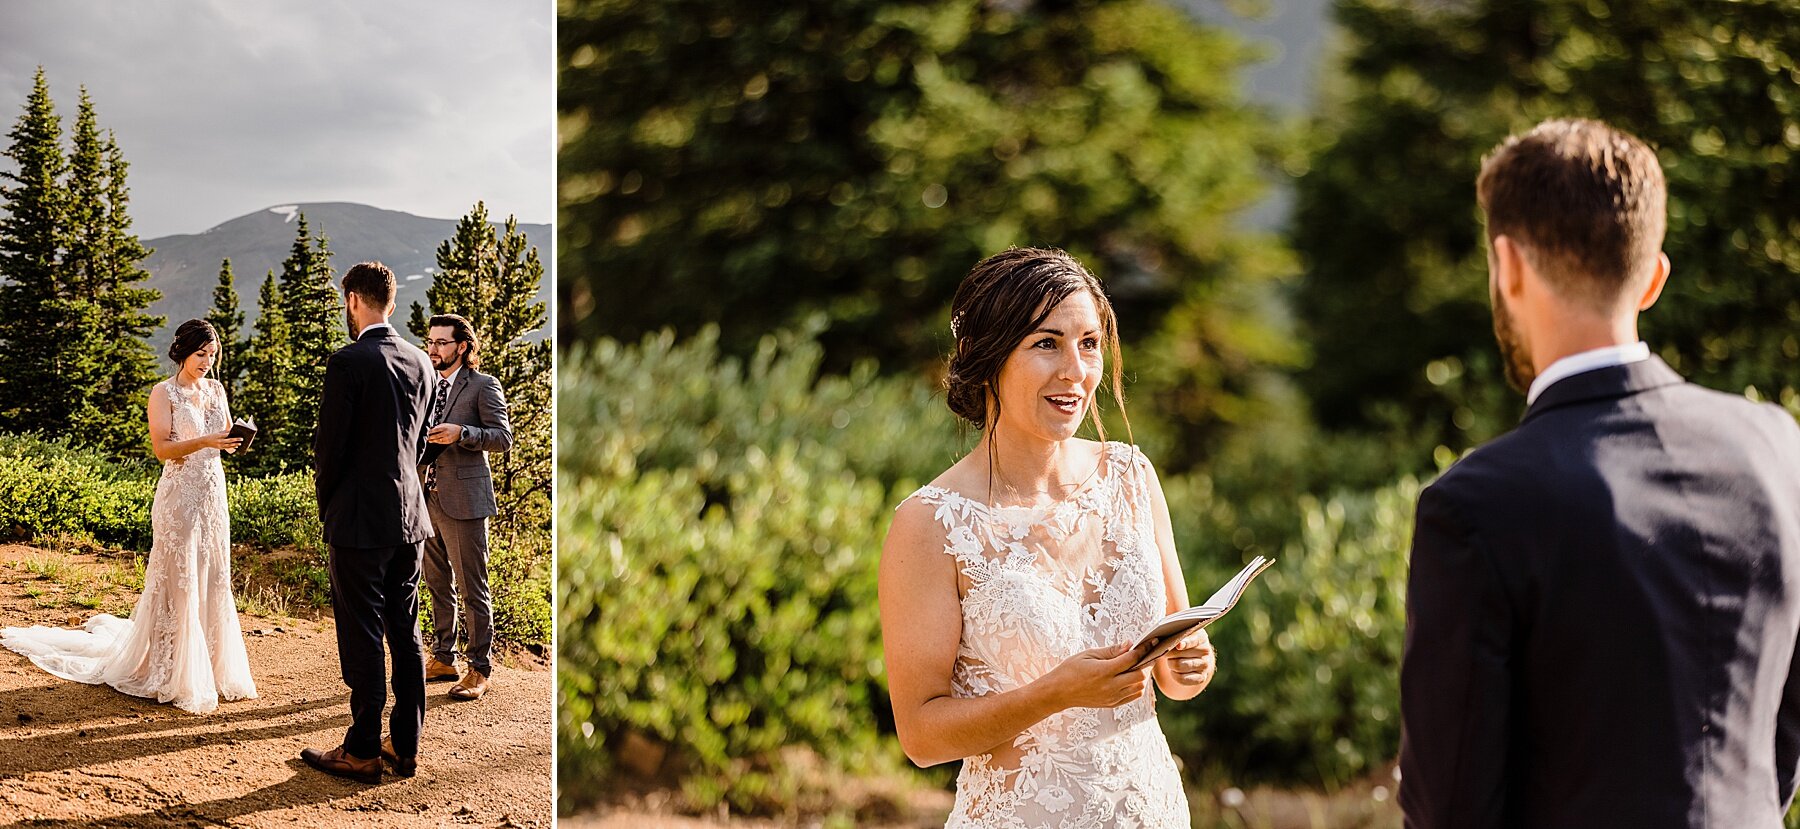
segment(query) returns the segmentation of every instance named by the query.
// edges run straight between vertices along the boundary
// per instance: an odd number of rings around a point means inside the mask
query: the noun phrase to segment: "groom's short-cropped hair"
[[[1533,267],[1564,297],[1608,314],[1627,302],[1633,307],[1650,279],[1666,228],[1666,181],[1654,151],[1636,137],[1594,119],[1557,119],[1543,122],[1525,134],[1508,137],[1484,159],[1477,181],[1477,197],[1486,219],[1488,242],[1502,234],[1520,245]]]
[[[448,327],[452,329],[452,339],[470,345],[463,356],[463,363],[471,369],[478,369],[480,363],[479,352],[481,343],[471,323],[463,316],[456,314],[438,314],[429,318],[427,328]]]
[[[345,273],[342,280],[343,288],[346,293],[355,293],[376,308],[385,308],[393,301],[396,294],[397,284],[393,272],[380,262],[370,261],[356,264]]]

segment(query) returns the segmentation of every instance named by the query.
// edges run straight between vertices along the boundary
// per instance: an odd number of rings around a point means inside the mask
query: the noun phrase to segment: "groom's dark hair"
[[[356,264],[347,271],[342,280],[343,288],[346,293],[354,293],[377,308],[384,308],[394,299],[397,287],[393,272],[380,262],[370,261]]]
[[[1502,234],[1519,243],[1534,268],[1562,295],[1604,313],[1636,299],[1646,287],[1666,229],[1666,182],[1655,152],[1637,138],[1596,120],[1560,119],[1543,122],[1529,132],[1509,137],[1485,158],[1477,182],[1477,198],[1486,218],[1488,241]]]
[[[469,369],[478,369],[480,362],[478,354],[481,344],[471,324],[465,317],[455,314],[439,314],[431,317],[428,321],[427,328],[440,327],[450,327],[453,333],[452,338],[458,342],[466,343],[470,346],[463,355],[463,362]]]

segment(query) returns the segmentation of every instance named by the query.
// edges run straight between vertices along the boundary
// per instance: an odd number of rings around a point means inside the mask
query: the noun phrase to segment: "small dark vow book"
[[[449,444],[428,443],[419,460],[418,466],[422,467],[430,465],[448,448]]]
[[[228,437],[242,439],[236,451],[248,450],[259,430],[253,421],[246,419],[238,419],[232,425]]]

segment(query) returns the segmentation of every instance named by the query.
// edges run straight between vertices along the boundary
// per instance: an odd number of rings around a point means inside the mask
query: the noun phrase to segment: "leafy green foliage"
[[[149,552],[152,541],[150,512],[162,466],[147,460],[117,461],[98,449],[75,445],[67,436],[52,440],[0,432],[0,538],[39,539],[73,537],[140,552]],[[309,472],[294,472],[262,477],[228,476],[226,497],[234,543],[301,552],[265,566],[278,569],[283,582],[306,584],[314,601],[328,602],[327,554]],[[551,641],[549,551],[498,543],[492,552],[490,578],[493,587],[497,636],[504,641],[541,646]]]
[[[105,543],[140,550],[148,549],[150,538],[150,506],[156,482],[156,472],[150,464],[113,462],[98,450],[74,447],[66,438],[49,441],[0,433],[0,532],[26,539],[55,536],[87,537]]]
[[[125,178],[129,165],[110,130],[104,145],[106,183],[103,220],[98,231],[103,255],[94,279],[92,301],[98,313],[98,352],[104,368],[91,394],[95,405],[102,414],[97,442],[120,456],[144,452],[150,441],[139,426],[138,414],[146,407],[149,387],[159,378],[157,357],[145,339],[164,323],[164,317],[149,315],[143,310],[161,297],[160,292],[141,285],[150,275],[140,264],[150,253],[133,233],[127,209],[130,197]]]
[[[821,348],[807,338],[767,338],[749,360],[721,356],[711,329],[683,344],[666,332],[629,347],[606,340],[574,352],[563,365],[562,436],[585,450],[562,455],[560,516],[559,738],[564,779],[605,780],[621,742],[632,732],[671,744],[690,804],[700,808],[725,799],[740,809],[770,811],[795,797],[800,784],[777,758],[781,749],[804,745],[842,767],[859,768],[894,757],[878,737],[886,712],[874,595],[877,554],[896,492],[954,458],[958,439],[949,414],[914,384],[879,379],[868,365],[847,376],[818,376]]]
[[[322,567],[326,550],[322,535],[322,523],[317,510],[311,475],[303,472],[263,477],[235,477],[230,481],[227,496],[233,541],[259,543],[269,547],[295,547],[317,555]]]
[[[1638,135],[1657,149],[1670,186],[1667,250],[1675,266],[1663,298],[1642,318],[1643,337],[1672,365],[1699,383],[1734,392],[1751,388],[1800,412],[1791,365],[1800,355],[1800,191],[1792,163],[1800,147],[1800,59],[1792,3],[1701,3],[1667,0],[1601,5],[1578,0],[1450,4],[1341,0],[1336,13],[1349,39],[1341,79],[1316,119],[1315,146],[1299,180],[1293,243],[1307,264],[1295,307],[1313,339],[1314,361],[1299,378],[1326,427],[1410,433],[1417,438],[1396,464],[1417,470],[1435,444],[1465,449],[1514,423],[1521,401],[1504,390],[1490,333],[1484,243],[1473,187],[1481,156],[1506,136],[1550,117],[1593,116]]]
[[[1177,544],[1183,555],[1191,596],[1205,597],[1236,570],[1238,555],[1211,553],[1221,542],[1205,539],[1261,536],[1276,549],[1277,564],[1262,577],[1234,612],[1210,631],[1221,660],[1218,678],[1194,704],[1163,704],[1160,715],[1173,747],[1193,764],[1228,769],[1235,778],[1341,786],[1392,760],[1399,741],[1398,677],[1405,619],[1406,558],[1419,486],[1412,478],[1365,493],[1345,493],[1322,499],[1303,495],[1282,517],[1274,537],[1256,531],[1201,475],[1164,482],[1171,506],[1190,518],[1178,522]]]
[[[1281,141],[1268,119],[1239,100],[1234,75],[1252,54],[1234,38],[1159,0],[1044,3],[884,0],[644,4],[583,0],[562,7],[561,136],[561,338],[636,337],[669,325],[685,336],[716,324],[726,351],[747,355],[764,332],[825,315],[820,335],[832,371],[875,357],[887,371],[906,371],[935,361],[947,346],[947,305],[957,283],[975,262],[1012,244],[1066,247],[1107,280],[1129,341],[1157,344],[1153,393],[1186,416],[1184,452],[1224,424],[1256,417],[1258,372],[1298,356],[1266,311],[1270,281],[1291,268],[1276,242],[1234,230],[1230,217],[1260,198],[1260,164],[1279,153]]]
[[[494,629],[498,638],[504,641],[547,647],[552,641],[552,560],[549,535],[520,535],[492,538],[490,543],[489,574]],[[421,604],[422,609],[429,604],[428,600]]]

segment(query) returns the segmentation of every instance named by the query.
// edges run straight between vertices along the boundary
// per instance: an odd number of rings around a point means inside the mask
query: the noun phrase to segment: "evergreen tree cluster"
[[[164,321],[144,311],[160,294],[141,285],[150,275],[140,265],[149,252],[131,230],[126,162],[113,134],[100,128],[92,100],[83,87],[68,154],[64,152],[61,122],[40,66],[21,115],[7,135],[10,142],[4,153],[16,169],[0,175],[0,258],[0,431],[79,435],[83,441],[117,455],[140,454],[149,443],[142,425],[148,390],[160,374],[156,354],[145,340]]]
[[[491,459],[502,518],[495,530],[542,534],[550,528],[550,490],[552,475],[550,346],[547,341],[527,342],[524,337],[545,327],[549,316],[545,303],[532,301],[545,269],[511,216],[500,234],[489,221],[485,204],[478,203],[437,251],[439,273],[426,293],[431,313],[457,313],[469,318],[484,342],[481,370],[498,378],[509,402],[515,438],[513,450]],[[254,418],[261,433],[254,450],[233,461],[242,471],[263,474],[308,467],[325,366],[331,353],[348,343],[340,287],[336,285],[327,238],[314,232],[303,212],[298,216],[296,236],[279,274],[269,270],[260,288],[253,331],[246,331],[229,259],[223,261],[207,319],[219,330],[224,355],[243,355],[221,367],[217,375],[232,396],[234,415]],[[420,340],[426,337],[427,309],[414,303],[408,328]]]
[[[1657,151],[1669,188],[1666,250],[1674,266],[1664,294],[1640,320],[1645,341],[1688,379],[1723,390],[1775,400],[1800,414],[1800,386],[1792,369],[1800,354],[1800,101],[1800,38],[1793,3],[1653,0],[1596,4],[1586,0],[1444,3],[1338,0],[1334,12],[1346,36],[1346,54],[1316,121],[1306,172],[1299,178],[1292,241],[1307,266],[1294,298],[1295,315],[1310,338],[1311,364],[1297,377],[1322,426],[1339,433],[1390,436],[1401,470],[1429,470],[1434,445],[1460,451],[1515,425],[1524,400],[1505,388],[1491,327],[1484,238],[1474,185],[1482,156],[1508,135],[1553,117],[1595,117],[1637,135]]]
[[[295,239],[279,275],[269,270],[260,289],[255,333],[240,340],[242,320],[228,259],[221,263],[220,283],[214,289],[214,306],[207,316],[219,330],[224,352],[243,355],[239,364],[221,371],[220,379],[232,392],[234,416],[254,418],[260,432],[256,448],[237,461],[245,471],[263,474],[310,467],[313,427],[316,422],[324,371],[330,354],[348,342],[341,294],[335,283],[326,236],[313,234],[304,213],[298,216]]]
[[[551,525],[550,497],[553,477],[551,344],[546,340],[527,341],[525,336],[543,329],[549,320],[545,302],[533,300],[545,270],[537,252],[518,229],[516,217],[508,216],[503,232],[496,232],[484,203],[479,202],[459,222],[452,238],[439,245],[436,254],[438,273],[426,293],[429,308],[413,303],[407,329],[424,340],[430,315],[454,312],[468,319],[483,342],[480,370],[497,378],[506,396],[515,443],[509,452],[490,457],[500,517],[494,525],[497,537],[547,533]]]
[[[1196,461],[1224,428],[1266,417],[1265,379],[1299,356],[1272,299],[1293,264],[1278,239],[1237,229],[1235,217],[1262,197],[1265,167],[1287,151],[1274,119],[1242,100],[1236,77],[1255,52],[1240,39],[1163,0],[1098,0],[1070,3],[850,0],[630,3],[571,0],[559,12],[560,100],[559,343],[607,337],[629,341],[668,325],[685,337],[715,324],[728,351],[748,356],[769,331],[823,322],[819,335],[830,372],[873,358],[885,371],[934,371],[950,346],[947,305],[960,278],[980,259],[1013,245],[1057,246],[1079,257],[1108,285],[1134,365],[1134,397],[1147,398],[1173,430],[1157,456],[1180,467]]]

